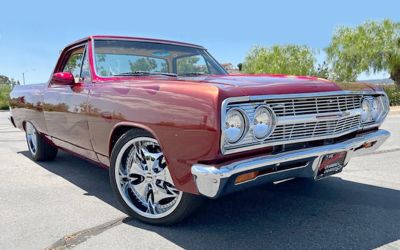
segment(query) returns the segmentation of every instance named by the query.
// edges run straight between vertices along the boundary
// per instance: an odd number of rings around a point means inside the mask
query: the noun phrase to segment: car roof
[[[78,40],[72,43],[65,47],[70,47],[88,40],[124,40],[137,41],[146,42],[159,43],[177,45],[183,46],[192,47],[203,49],[205,49],[205,48],[199,45],[188,43],[169,40],[151,38],[135,37],[123,36],[103,35],[92,35]]]

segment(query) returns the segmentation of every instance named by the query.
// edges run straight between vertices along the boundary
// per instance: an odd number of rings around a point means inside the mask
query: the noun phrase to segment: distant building
[[[233,63],[222,63],[221,66],[225,68],[225,70],[229,71],[234,69],[233,65],[231,64]]]
[[[227,71],[229,72],[227,73],[234,74],[238,74],[242,73],[238,68],[234,67],[232,63],[222,63],[221,66]]]

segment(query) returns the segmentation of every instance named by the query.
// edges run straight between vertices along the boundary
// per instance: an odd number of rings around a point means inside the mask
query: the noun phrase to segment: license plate
[[[317,174],[317,178],[321,178],[335,174],[341,172],[344,166],[344,162],[346,157],[347,152],[337,152],[339,153],[335,153],[327,154],[321,157],[321,161],[318,170]]]

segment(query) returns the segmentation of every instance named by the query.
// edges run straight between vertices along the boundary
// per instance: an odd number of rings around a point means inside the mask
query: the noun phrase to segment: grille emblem
[[[336,119],[346,117],[350,115],[351,113],[349,111],[345,111],[338,114],[330,115],[317,115],[316,118],[319,119],[328,119],[326,118]]]

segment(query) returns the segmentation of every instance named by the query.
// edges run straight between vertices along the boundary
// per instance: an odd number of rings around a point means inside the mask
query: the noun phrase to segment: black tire
[[[49,161],[54,160],[57,155],[58,149],[54,146],[52,145],[48,142],[46,140],[36,129],[29,121],[25,125],[25,133],[29,151],[32,159],[36,161]],[[32,139],[29,137],[31,136],[35,137],[35,145],[33,148]],[[28,134],[31,132],[30,130],[34,131],[33,134]]]
[[[203,197],[200,196],[182,192],[182,196],[178,204],[174,210],[164,217],[160,218],[150,218],[143,216],[132,209],[126,202],[123,198],[118,187],[115,171],[117,158],[121,150],[125,144],[129,143],[132,139],[146,137],[155,139],[151,134],[145,131],[133,129],[128,131],[119,138],[114,147],[112,151],[111,158],[110,171],[109,173],[111,186],[118,200],[123,207],[127,214],[134,218],[139,220],[148,224],[159,225],[171,225],[181,221],[187,217],[199,207],[203,201]]]

